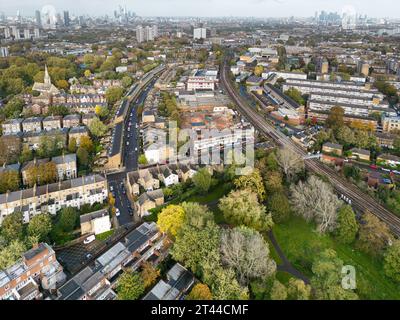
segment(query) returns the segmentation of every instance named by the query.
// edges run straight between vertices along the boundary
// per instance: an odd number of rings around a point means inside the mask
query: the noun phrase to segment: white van
[[[95,236],[96,235],[90,235],[92,236],[88,236],[84,241],[84,244],[88,244],[92,242],[96,239]]]

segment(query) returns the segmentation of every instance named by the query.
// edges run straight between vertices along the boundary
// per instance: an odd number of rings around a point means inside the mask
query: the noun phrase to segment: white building
[[[33,216],[43,213],[49,213],[54,215],[63,208],[70,207],[79,208],[85,204],[103,203],[108,197],[107,179],[100,175],[91,175],[61,182],[36,187],[3,194],[0,195],[0,223],[3,221],[4,217],[15,212],[23,212],[24,222],[28,223]]]
[[[151,26],[147,26],[143,28],[140,24],[136,29],[136,34],[137,42],[141,43],[144,42],[150,41],[154,41],[155,38],[158,37],[158,27],[155,25]]]
[[[80,216],[81,234],[84,235],[84,234],[93,233],[96,235],[106,232],[111,230],[111,223],[110,216],[107,209],[103,209],[98,211],[86,214]]]
[[[194,40],[199,39],[206,39],[207,37],[207,29],[205,28],[195,28],[193,31],[193,38]]]

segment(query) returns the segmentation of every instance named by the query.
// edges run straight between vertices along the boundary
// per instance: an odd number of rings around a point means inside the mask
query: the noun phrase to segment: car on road
[[[137,146],[135,149],[136,153],[138,150]]]
[[[95,235],[91,235],[89,236],[85,239],[83,243],[85,244],[89,244],[94,241],[95,241],[96,237],[95,239]]]
[[[117,207],[116,209],[116,216],[119,217],[120,215],[120,211]]]
[[[110,185],[110,191],[113,192],[113,190],[114,190],[112,185]]]
[[[126,145],[129,146],[129,141],[127,141]]]

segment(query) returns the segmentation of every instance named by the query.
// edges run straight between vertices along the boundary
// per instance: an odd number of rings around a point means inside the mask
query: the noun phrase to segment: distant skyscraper
[[[146,26],[144,29],[140,24],[136,29],[136,34],[137,42],[142,43],[140,42],[149,41],[153,41],[158,35],[158,27],[155,25],[151,27],[150,26]]]
[[[345,30],[354,30],[356,27],[356,16],[351,14],[345,13],[344,12],[342,19],[342,28]]]
[[[69,11],[64,11],[63,16],[64,14],[64,26],[66,26],[66,27],[70,26],[70,20]]]
[[[206,39],[207,37],[207,29],[205,28],[195,28],[193,31],[193,39]]]
[[[34,31],[34,38],[40,38],[40,32],[39,28],[35,28]]]
[[[36,23],[40,28],[42,25],[41,14],[39,10],[36,10],[35,13],[35,19]]]
[[[14,35],[14,39],[19,40],[20,38],[20,33],[19,29],[15,26],[13,26],[11,27],[12,35],[13,37]]]
[[[7,57],[9,54],[8,48],[6,47],[0,47],[0,57]]]
[[[31,38],[30,34],[30,30],[28,29],[24,29],[24,39],[30,39]]]
[[[6,39],[9,39],[11,36],[10,30],[7,26],[4,30],[4,34]]]
[[[142,26],[140,24],[136,29],[136,38],[138,43],[144,42],[144,30]]]

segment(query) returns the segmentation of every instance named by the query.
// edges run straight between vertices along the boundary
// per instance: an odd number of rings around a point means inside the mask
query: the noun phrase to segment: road
[[[132,101],[127,120],[125,124],[124,137],[124,161],[123,161],[126,171],[130,171],[137,170],[138,166],[138,159],[140,148],[138,141],[138,128],[139,126],[137,114],[137,109],[146,99],[148,94],[153,87],[157,79],[154,79],[151,83],[147,85],[136,100]]]
[[[368,210],[389,226],[391,230],[396,236],[400,237],[400,218],[396,216],[391,212],[378,203],[375,199],[361,191],[358,187],[350,183],[338,175],[335,171],[316,160],[305,160],[305,165],[308,170],[315,173],[326,177],[330,180],[338,194],[342,194],[351,199],[353,207],[360,212],[364,212]],[[306,157],[306,152],[299,146],[281,132],[278,131],[251,107],[240,96],[233,87],[229,77],[229,67],[225,59],[221,74],[221,83],[231,98],[236,104],[238,109],[257,130],[272,139],[275,143],[281,147],[288,147],[297,153],[302,157]]]
[[[144,103],[145,99],[157,80],[157,75],[160,71],[155,70],[146,75],[137,85],[132,87],[126,96],[127,100],[130,103],[128,111],[124,120],[123,153],[123,160],[124,168],[121,172],[107,174],[107,178],[109,187],[116,201],[115,204],[120,213],[117,219],[119,226],[123,226],[133,222],[135,223],[140,220],[131,204],[129,199],[126,193],[126,189],[123,183],[127,172],[138,170],[138,163],[139,147],[138,140],[139,136],[138,131],[139,124],[137,114],[137,107]]]

